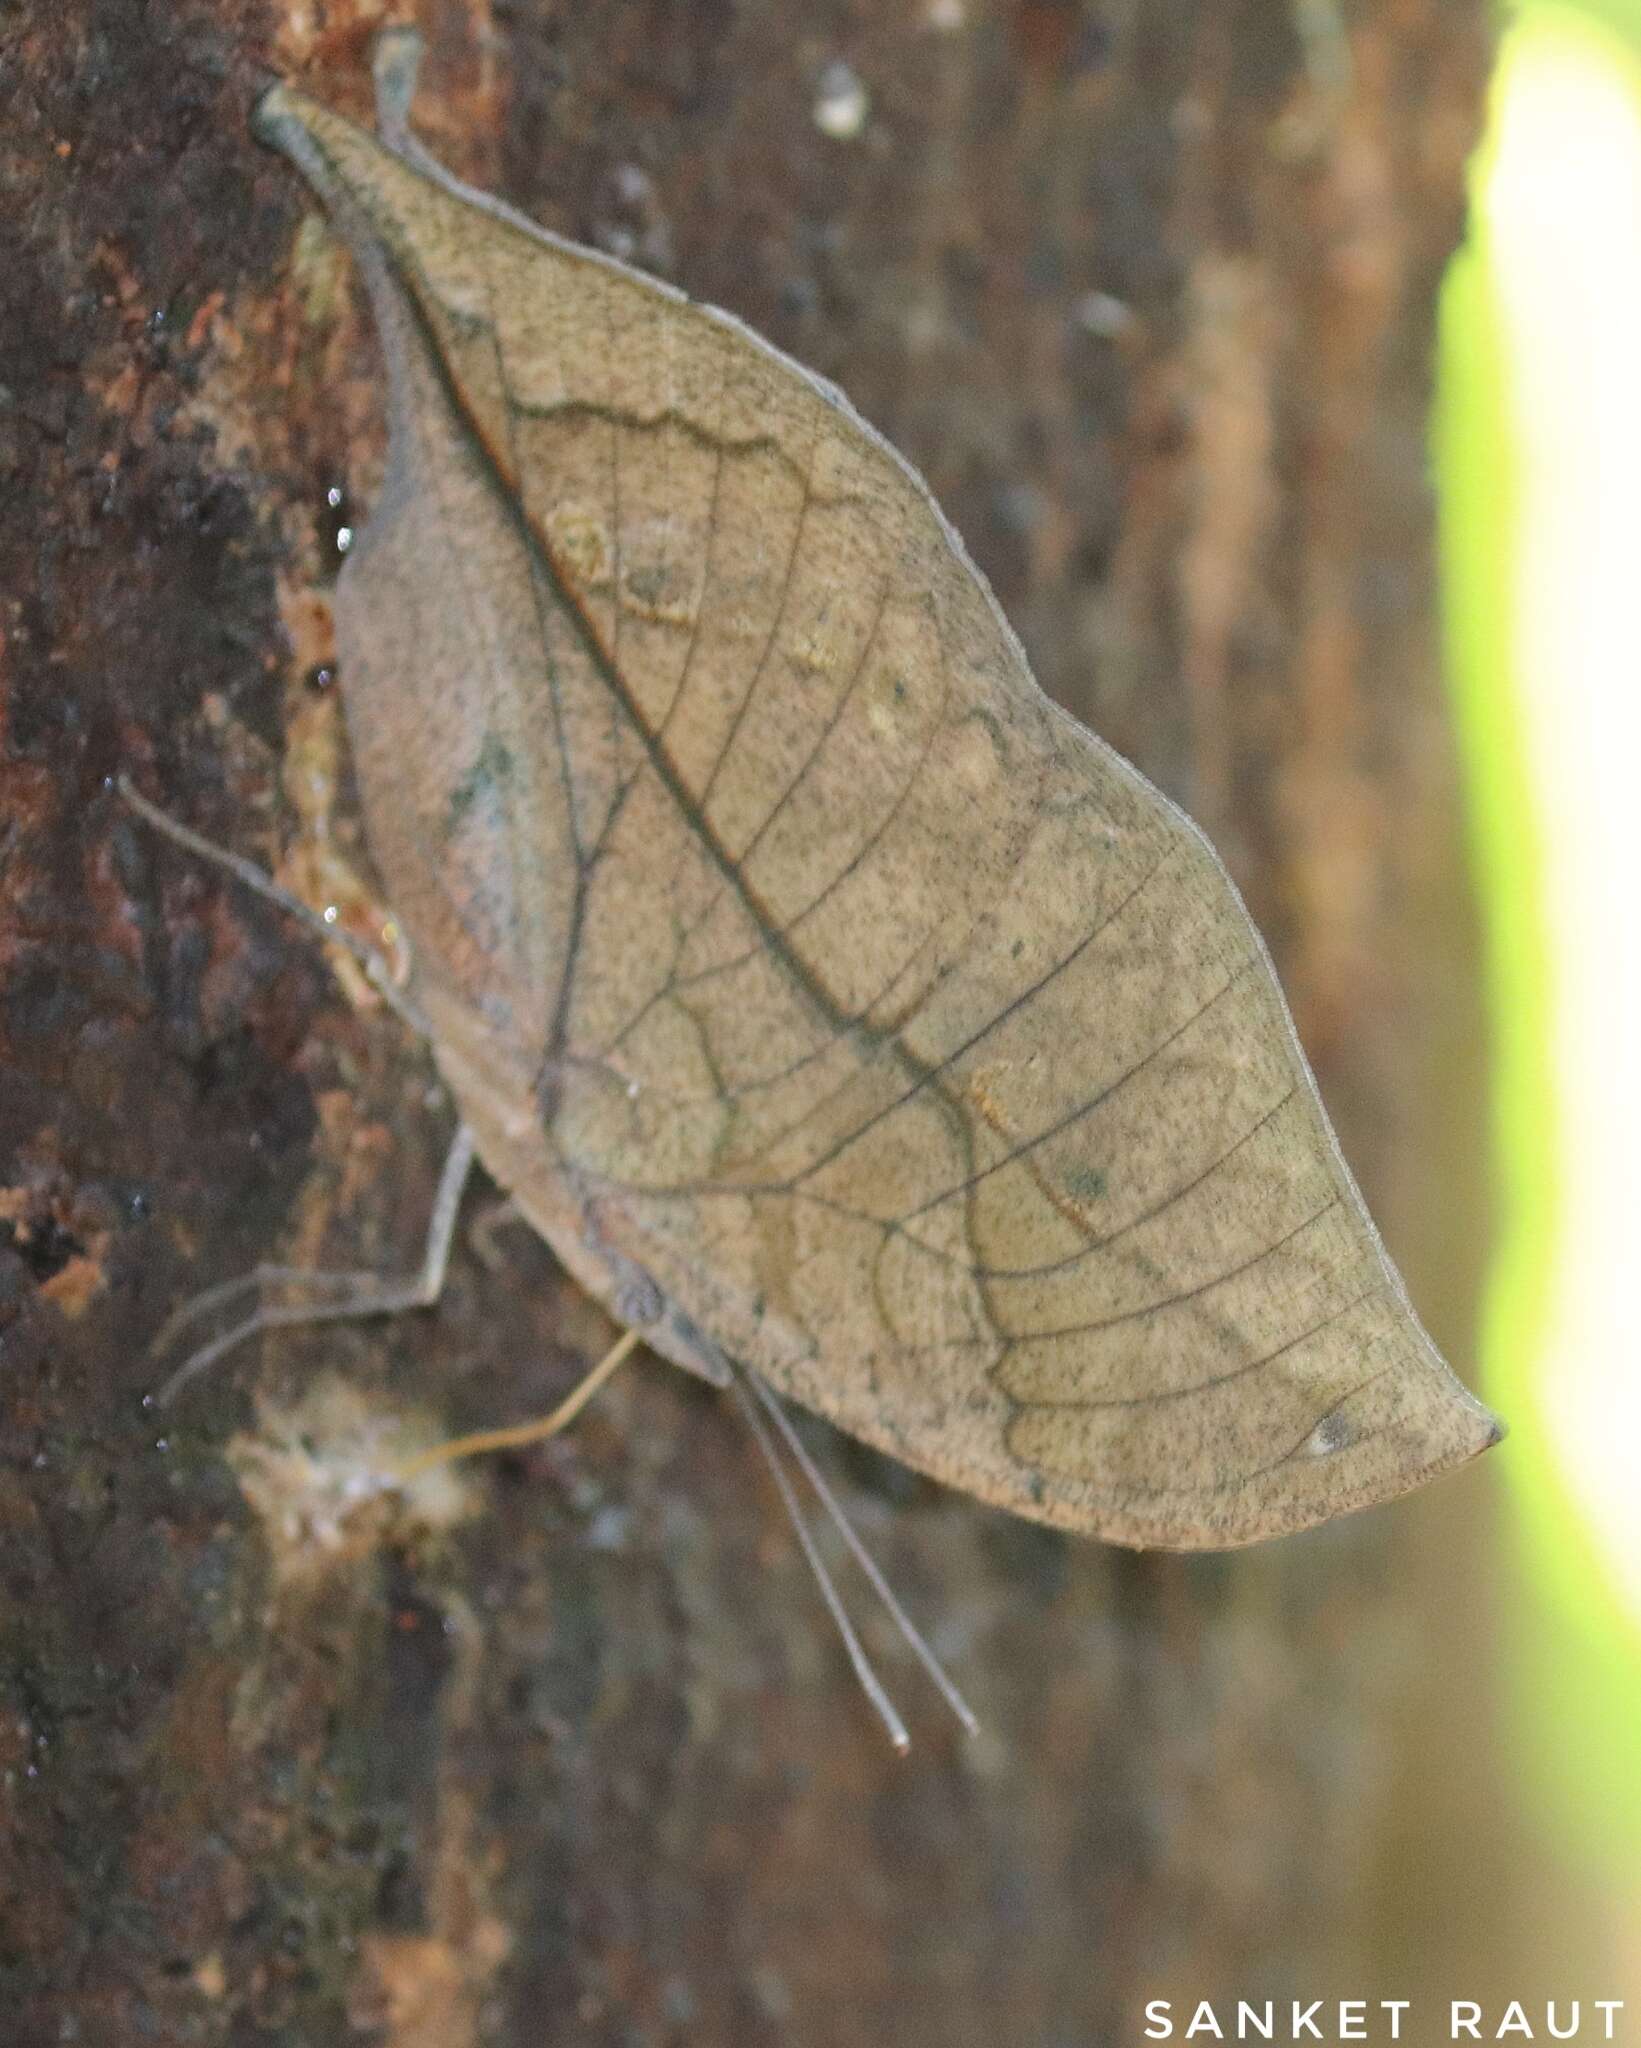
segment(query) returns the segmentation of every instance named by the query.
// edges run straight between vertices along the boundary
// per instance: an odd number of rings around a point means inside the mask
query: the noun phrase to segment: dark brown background
[[[311,0],[25,0],[0,26],[0,1725],[0,1961],[7,2042],[509,2044],[878,2043],[1080,2048],[1139,2040],[1145,1997],[1390,1996],[1451,1953],[1473,1981],[1513,1926],[1509,1875],[1488,1861],[1489,1751],[1478,1708],[1487,1478],[1475,1469],[1413,1502],[1233,1559],[1138,1558],[1008,1521],[808,1426],[805,1433],[980,1709],[987,1733],[965,1745],[896,1647],[870,1626],[917,1738],[897,1763],[862,1705],[750,1448],[720,1401],[651,1361],[627,1370],[568,1440],[456,1474],[438,1513],[343,1500],[361,1445],[399,1416],[463,1428],[545,1407],[611,1334],[531,1238],[506,1232],[494,1274],[464,1245],[436,1313],[265,1343],[227,1366],[162,1424],[144,1408],[150,1338],[179,1299],[268,1255],[337,1264],[411,1257],[450,1120],[422,1056],[274,914],[132,824],[106,788],[123,764],[195,826],[268,862],[308,859],[332,795],[343,857],[353,830],[323,667],[337,528],[366,506],[381,454],[375,358],[351,275],[289,172],[248,140],[246,109],[271,70],[360,115],[378,6]],[[648,263],[835,378],[926,473],[1021,629],[1044,682],[1195,811],[1221,844],[1273,944],[1345,1143],[1421,1307],[1463,1371],[1482,1239],[1480,1013],[1435,640],[1425,442],[1436,285],[1456,238],[1488,54],[1479,0],[914,0],[781,6],[778,0],[427,0],[423,133],[455,168],[563,230]],[[829,138],[814,103],[838,61],[871,96],[859,134]]]

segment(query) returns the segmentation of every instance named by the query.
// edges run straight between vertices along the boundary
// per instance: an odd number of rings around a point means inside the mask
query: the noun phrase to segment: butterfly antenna
[[[849,1521],[772,1389],[756,1375],[749,1375],[753,1391],[773,1421],[784,1442],[879,1599],[954,1714],[970,1737],[979,1734],[978,1719],[918,1628],[904,1610],[885,1577]]]
[[[858,1680],[882,1722],[897,1753],[904,1754],[910,1749],[910,1737],[858,1638],[802,1514],[794,1488],[779,1457],[776,1443],[753,1395],[748,1391],[744,1371],[737,1366],[730,1387],[773,1477],[789,1519],[844,1645]]]

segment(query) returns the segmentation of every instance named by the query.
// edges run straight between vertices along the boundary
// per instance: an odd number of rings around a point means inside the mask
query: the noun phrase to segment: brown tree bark
[[[1136,1557],[1014,1523],[805,1424],[805,1435],[976,1702],[986,1733],[968,1744],[873,1624],[917,1741],[899,1762],[866,1713],[751,1450],[724,1404],[653,1362],[626,1370],[568,1439],[456,1473],[416,1511],[347,1497],[362,1457],[399,1418],[464,1429],[549,1406],[611,1333],[526,1234],[501,1235],[494,1272],[464,1243],[436,1312],[264,1341],[157,1420],[146,1346],[179,1300],[256,1262],[408,1264],[451,1118],[419,1049],[277,914],[137,827],[107,785],[126,766],[210,837],[338,888],[360,858],[325,667],[337,530],[367,507],[381,456],[377,364],[358,292],[292,175],[249,140],[246,109],[270,69],[362,116],[375,0],[28,0],[0,24],[0,636],[0,1876],[6,2041],[325,2044],[1106,2044],[1139,2040],[1144,1999],[1362,1993],[1398,1754],[1443,1624],[1465,1605],[1461,1528],[1480,1482],[1230,1559]],[[1463,1369],[1480,1234],[1475,971],[1435,650],[1425,439],[1436,285],[1456,239],[1487,54],[1481,0],[891,0],[887,5],[427,0],[424,134],[453,167],[561,229],[648,263],[837,380],[927,475],[1020,628],[1043,681],[1208,825],[1271,939],[1344,1142],[1421,1306]],[[1436,1605],[1436,1544],[1457,1585]]]

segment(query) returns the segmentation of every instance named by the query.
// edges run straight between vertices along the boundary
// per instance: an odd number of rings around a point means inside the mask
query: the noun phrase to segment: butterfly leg
[[[142,796],[123,772],[114,779],[118,795],[152,828],[202,859],[226,870],[248,889],[281,908],[326,941],[342,944],[360,962],[370,983],[393,1011],[418,1038],[427,1039],[431,1034],[424,1018],[398,985],[389,962],[380,951],[344,927],[334,924],[286,889],[254,863],[202,836]]]
[[[497,1240],[500,1232],[517,1224],[527,1225],[528,1221],[512,1195],[506,1195],[482,1206],[467,1227],[466,1236],[469,1247],[488,1272],[494,1275],[503,1272],[507,1256]]]
[[[474,1140],[465,1124],[458,1129],[441,1172],[419,1269],[408,1275],[386,1275],[369,1271],[317,1270],[264,1265],[195,1297],[168,1320],[152,1349],[157,1356],[171,1349],[180,1335],[206,1317],[248,1295],[258,1298],[253,1312],[191,1353],[163,1384],[154,1399],[162,1406],[170,1402],[186,1385],[240,1343],[268,1329],[386,1314],[432,1305],[442,1292],[456,1220],[474,1154]],[[313,1299],[271,1303],[260,1299],[269,1289],[300,1289]]]
[[[378,134],[386,147],[421,170],[443,175],[443,167],[436,163],[411,132],[410,115],[416,94],[424,46],[423,37],[410,25],[385,28],[377,37],[372,50],[372,71]]]
[[[641,1330],[628,1329],[593,1368],[584,1375],[564,1401],[547,1415],[519,1424],[470,1433],[435,1445],[399,1467],[395,1476],[402,1483],[435,1466],[480,1453],[529,1445],[557,1434],[575,1418],[642,1340]]]

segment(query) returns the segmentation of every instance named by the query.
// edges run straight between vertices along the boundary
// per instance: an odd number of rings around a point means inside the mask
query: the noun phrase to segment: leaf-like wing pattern
[[[1044,699],[992,597],[919,480],[841,397],[726,316],[539,229],[283,87],[257,117],[321,192],[363,264],[391,373],[389,479],[337,593],[344,683],[372,847],[415,952],[438,1055],[489,1164],[574,1270],[607,1297],[636,1268],[666,1297],[656,1343],[686,1364],[734,1355],[787,1393],[911,1464],[1023,1514],[1128,1541],[1190,1547],[1250,1541],[1391,1495],[1493,1442],[1498,1426],[1450,1375],[1410,1311],[1332,1139],[1261,942],[1204,837],[1119,757]]]

